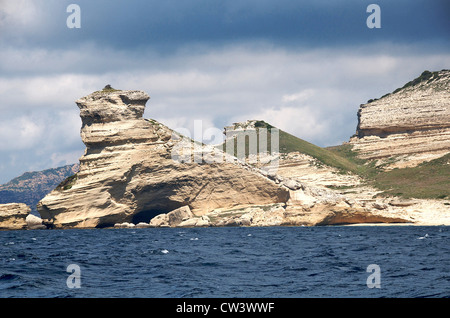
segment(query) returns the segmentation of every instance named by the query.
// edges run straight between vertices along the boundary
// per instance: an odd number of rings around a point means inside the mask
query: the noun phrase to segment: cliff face
[[[394,156],[416,156],[429,159],[438,157],[450,151],[450,70],[443,70],[438,72],[423,72],[421,76],[408,83],[403,87],[377,100],[371,100],[367,103],[360,106],[358,113],[359,121],[356,134],[350,141],[359,152],[361,157],[365,159],[376,159]]]
[[[31,210],[28,206],[22,203],[11,203],[7,204],[0,204],[0,229],[17,230],[22,229],[26,229],[27,225],[26,219],[29,214]]]
[[[267,204],[288,201],[289,191],[250,167],[232,160],[228,161],[207,162],[192,160],[195,154],[188,154],[184,161],[174,159],[176,154],[194,145],[191,141],[187,141],[157,121],[142,119],[146,103],[149,97],[144,91],[127,91],[107,90],[93,93],[77,101],[82,121],[81,136],[86,146],[85,154],[80,160],[79,172],[45,197],[38,205],[38,210],[44,221],[55,227],[104,227],[123,222],[147,222],[156,215],[168,212],[183,206],[188,206],[194,215],[202,215],[213,209],[258,204]],[[201,153],[206,149],[197,143],[195,149]],[[182,142],[187,143],[180,148]]]

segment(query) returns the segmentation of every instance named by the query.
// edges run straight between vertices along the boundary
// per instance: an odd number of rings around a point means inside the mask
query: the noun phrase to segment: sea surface
[[[198,228],[184,229],[177,228],[0,231],[0,297],[42,297],[163,298],[217,298],[221,297],[254,298],[280,298],[341,297],[376,298],[380,297],[399,298],[424,297],[440,298],[450,296],[450,228],[445,226],[335,226],[329,227]]]

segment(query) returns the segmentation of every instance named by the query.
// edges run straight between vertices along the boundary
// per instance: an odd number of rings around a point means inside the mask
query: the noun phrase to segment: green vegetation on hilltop
[[[415,86],[423,82],[425,82],[428,84],[441,78],[441,72],[450,71],[445,69],[444,69],[441,71],[435,71],[431,72],[427,70],[426,70],[418,77],[411,81],[407,83],[402,87],[395,89],[392,93],[388,93],[379,98],[380,99],[390,95],[398,92],[406,88]],[[378,100],[378,98],[374,98],[376,99],[369,99],[367,103],[370,103],[374,101]],[[446,86],[444,89],[448,89]]]
[[[118,89],[115,89],[108,84],[108,85],[105,86],[102,90],[93,92],[93,94],[101,94],[114,92],[118,91],[122,91]]]
[[[284,153],[299,152],[310,156],[317,159],[320,162],[326,165],[337,168],[343,173],[352,172],[357,173],[359,168],[356,163],[344,157],[339,154],[320,147],[292,135],[280,129],[279,130],[279,152]],[[255,124],[256,131],[260,128],[266,128],[268,132],[267,141],[267,150],[271,152],[271,129],[275,127],[263,121],[256,121]],[[248,138],[246,138],[245,143],[246,156],[248,156],[249,145],[248,144]],[[237,155],[237,146],[235,142],[234,149],[234,154]],[[219,146],[220,149],[225,150],[225,143]]]
[[[78,179],[78,173],[76,173],[73,175],[68,177],[59,184],[56,188],[57,190],[62,191],[71,189]]]
[[[299,152],[310,156],[316,159],[322,163],[329,166],[337,168],[340,172],[345,173],[349,172],[358,173],[360,168],[357,162],[343,156],[337,152],[333,152],[325,148],[320,147],[301,139],[281,130],[280,129],[279,136],[280,140],[279,143],[280,153]]]
[[[394,91],[393,93],[395,93],[405,88],[414,86],[418,84],[427,81],[425,82],[430,83],[439,78],[439,72],[437,71],[431,72],[427,70],[425,70],[420,76],[413,80],[407,83],[402,87],[395,90]]]

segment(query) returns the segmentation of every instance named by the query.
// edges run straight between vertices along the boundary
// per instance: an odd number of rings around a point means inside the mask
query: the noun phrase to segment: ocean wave
[[[0,281],[8,281],[18,279],[20,278],[20,275],[5,273],[7,274],[2,274],[0,277]]]

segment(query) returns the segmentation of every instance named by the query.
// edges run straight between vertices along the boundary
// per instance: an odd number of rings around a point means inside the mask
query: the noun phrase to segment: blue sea
[[[427,297],[435,298],[450,297],[450,228],[443,226],[332,226],[328,227],[194,228],[187,229],[177,228],[4,231],[0,231],[0,297],[37,298],[71,297],[96,298],[230,298],[342,298],[377,298],[381,297],[396,298]]]

